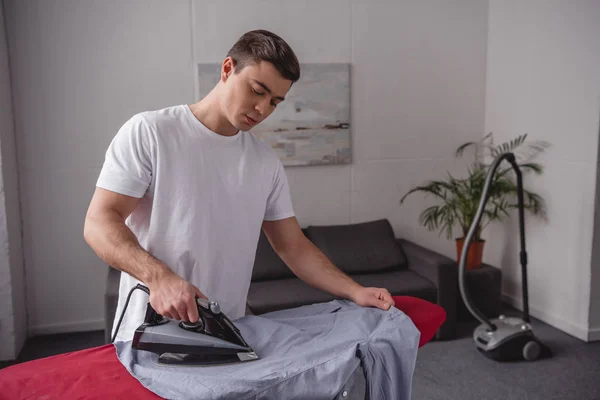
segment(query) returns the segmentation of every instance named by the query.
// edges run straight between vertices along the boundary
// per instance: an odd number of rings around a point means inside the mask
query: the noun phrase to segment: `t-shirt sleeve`
[[[96,186],[118,193],[139,198],[143,197],[152,180],[152,146],[151,133],[147,124],[140,115],[136,115],[124,124],[119,130],[111,142],[105,154],[105,160],[97,182]]]
[[[267,199],[267,203],[264,220],[269,221],[279,220],[291,217],[295,215],[292,204],[289,187],[286,174],[283,166],[280,160],[277,157],[277,166],[273,181],[272,189]]]

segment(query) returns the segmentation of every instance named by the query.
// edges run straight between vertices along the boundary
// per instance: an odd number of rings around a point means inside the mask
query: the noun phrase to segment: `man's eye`
[[[252,91],[256,94],[258,95],[262,95],[265,93],[259,92],[253,88],[252,87]]]

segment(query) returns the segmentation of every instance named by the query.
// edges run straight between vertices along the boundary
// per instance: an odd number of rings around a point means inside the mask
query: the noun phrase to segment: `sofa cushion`
[[[252,281],[258,281],[288,278],[296,277],[293,273],[274,250],[263,231],[261,229],[260,237],[258,242],[252,276]]]
[[[249,307],[253,314],[261,314],[278,310],[292,308],[304,305],[329,301],[334,299],[335,297],[323,291],[316,289],[297,278],[254,282],[250,285],[247,301]]]
[[[437,289],[433,282],[409,270],[401,270],[399,271],[387,272],[383,273],[354,275],[352,277],[356,282],[366,287],[382,287],[387,289],[392,296],[407,296],[416,297],[433,303],[437,303]]]
[[[407,267],[407,260],[397,244],[393,230],[388,220],[382,219],[376,221],[344,225],[318,226],[308,226],[307,231],[307,237],[339,268],[348,274],[361,273],[368,273],[402,269]]]
[[[333,295],[310,286],[298,278],[258,282],[251,283],[248,295],[248,305],[253,314],[259,314],[311,304],[330,301],[336,298]],[[352,275],[353,279],[365,286],[385,287],[393,295],[403,295],[417,297],[435,303],[437,302],[436,287],[430,281],[408,270],[370,274]]]

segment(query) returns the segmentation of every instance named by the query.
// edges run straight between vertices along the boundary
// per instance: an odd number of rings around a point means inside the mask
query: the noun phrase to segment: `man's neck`
[[[238,133],[238,129],[233,126],[225,117],[220,114],[219,109],[219,105],[217,99],[213,97],[213,93],[211,93],[198,102],[189,106],[194,115],[202,124],[215,133],[225,136],[233,136]]]

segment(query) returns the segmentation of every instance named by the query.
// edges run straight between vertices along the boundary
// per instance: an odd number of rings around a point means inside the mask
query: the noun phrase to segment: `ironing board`
[[[142,386],[136,379],[131,376],[119,361],[113,345],[108,344],[102,346],[58,355],[14,365],[0,370],[0,399],[75,398],[98,399],[118,399],[122,398],[149,399],[159,399],[159,397]],[[394,296],[396,307],[409,316],[421,334],[419,348],[431,340],[436,332],[445,320],[446,314],[443,308],[427,301],[407,296]]]

